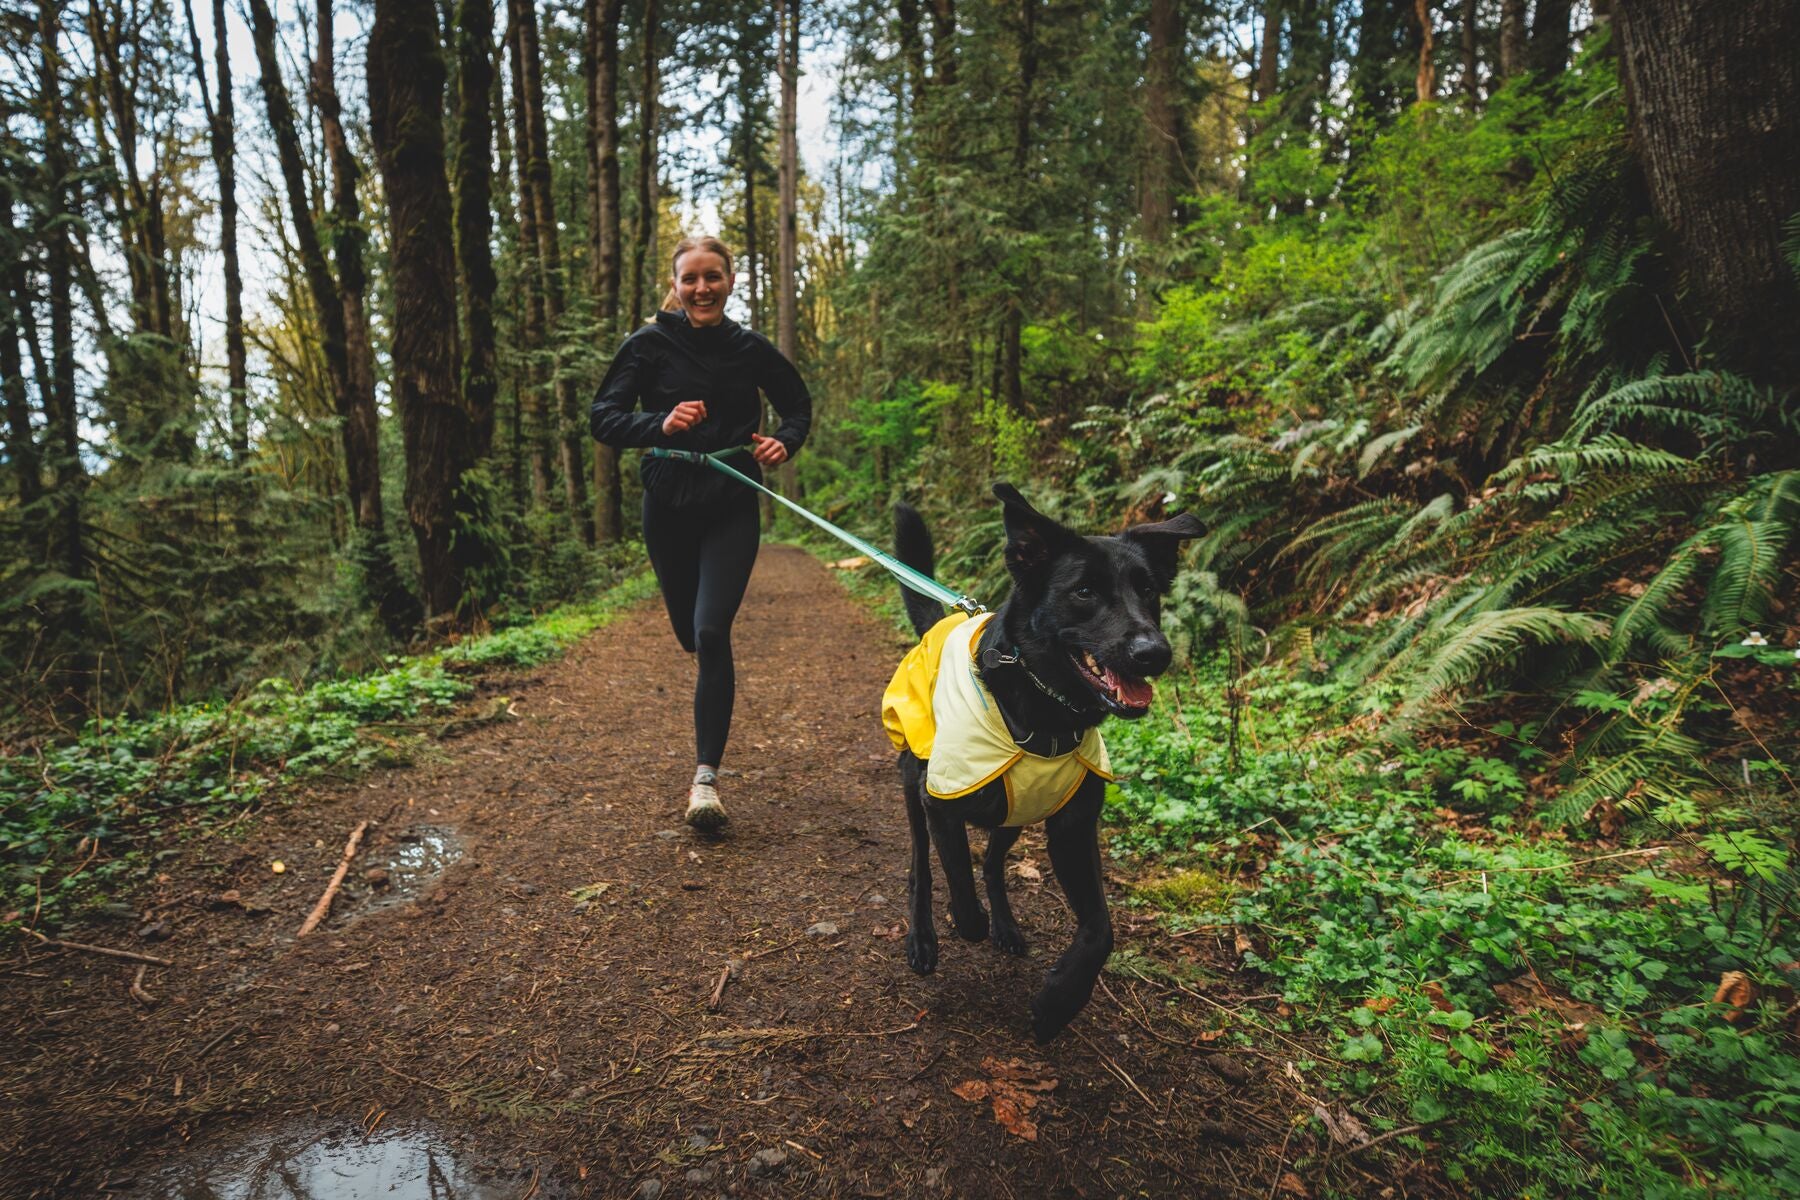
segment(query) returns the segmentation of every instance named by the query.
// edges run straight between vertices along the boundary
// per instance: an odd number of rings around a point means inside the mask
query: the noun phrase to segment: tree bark
[[[1503,80],[1512,78],[1527,68],[1526,0],[1501,0],[1499,40],[1499,75]]]
[[[630,324],[634,329],[645,317],[646,269],[654,248],[656,220],[657,133],[659,72],[657,0],[646,0],[644,16],[641,81],[639,104],[640,146],[636,177],[637,206],[630,308]]]
[[[1530,67],[1542,81],[1558,76],[1566,69],[1571,36],[1570,32],[1572,0],[1536,0],[1529,47]],[[1720,13],[1721,18],[1728,20],[1730,15],[1741,11],[1739,6],[1733,5]]]
[[[798,224],[797,215],[798,154],[797,143],[797,91],[799,68],[800,0],[777,0],[776,11],[778,64],[780,73],[781,108],[779,118],[779,197],[777,289],[779,350],[791,362],[798,364]],[[780,469],[781,488],[788,497],[797,497],[797,480],[792,462],[785,462]]]
[[[41,516],[34,508],[43,494],[42,466],[35,433],[32,428],[21,351],[21,335],[32,319],[25,307],[29,301],[29,282],[24,260],[14,223],[14,193],[18,182],[11,175],[0,181],[0,246],[13,255],[7,279],[0,286],[0,389],[4,396],[8,430],[7,457],[13,469],[28,552],[34,564],[42,557]]]
[[[1481,94],[1479,71],[1479,24],[1477,0],[1463,0],[1461,20],[1461,58],[1462,90],[1472,104],[1479,101]]]
[[[43,131],[46,224],[39,232],[45,247],[51,350],[49,376],[38,375],[46,422],[46,455],[54,477],[53,532],[56,564],[69,581],[86,581],[91,574],[81,506],[87,477],[80,455],[79,413],[76,392],[71,253],[68,230],[70,164],[61,77],[62,53],[56,0],[41,0],[38,15],[40,49],[38,105]],[[68,675],[72,688],[86,685],[90,660],[84,645],[87,623],[83,604],[71,599],[59,605],[51,620],[73,648]]]
[[[1692,320],[1710,327],[1706,347],[1729,366],[1783,386],[1800,377],[1800,340],[1794,335],[1793,314],[1800,309],[1800,290],[1782,253],[1783,224],[1800,211],[1800,96],[1800,8],[1787,0],[1747,0],[1728,9],[1711,10],[1679,0],[1633,0],[1612,6],[1628,95],[1630,136],[1647,176],[1653,210],[1674,236],[1687,277]]]
[[[1415,0],[1414,13],[1421,37],[1415,88],[1416,101],[1423,102],[1434,100],[1436,92],[1435,42],[1432,13],[1429,0]]]
[[[586,546],[594,544],[593,524],[586,497],[586,470],[582,443],[588,439],[572,372],[566,368],[564,345],[565,288],[542,84],[542,58],[535,7],[533,0],[514,0],[514,22],[526,96],[524,112],[528,143],[520,143],[521,161],[525,163],[525,198],[534,212],[546,339],[552,353],[553,391],[556,404],[556,435],[567,510],[573,529]]]
[[[1174,184],[1179,172],[1179,134],[1181,122],[1179,100],[1182,29],[1177,0],[1151,0],[1149,14],[1149,41],[1144,84],[1145,147],[1140,188],[1140,236],[1148,246],[1161,247],[1168,239],[1174,206]]]
[[[1039,63],[1037,30],[1038,10],[1037,0],[1019,0],[1019,83],[1013,118],[1012,174],[1015,193],[1022,198],[1031,192],[1028,174],[1031,149],[1032,116],[1035,102],[1034,86]],[[1001,389],[1003,402],[1011,412],[1020,413],[1024,410],[1022,390],[1022,334],[1025,279],[1016,277],[1008,281],[1010,286],[1001,320]]]
[[[467,522],[461,477],[474,463],[472,421],[457,388],[457,321],[451,205],[447,181],[442,119],[445,70],[435,6],[431,0],[376,0],[366,56],[372,133],[388,209],[392,290],[395,300],[392,351],[394,391],[401,418],[407,461],[405,502],[419,551],[422,590],[428,616],[455,613],[464,601],[473,570],[482,565],[487,548]]]
[[[470,416],[472,453],[478,461],[491,455],[498,379],[493,307],[497,283],[490,247],[492,134],[489,102],[494,82],[494,16],[490,0],[459,0],[456,11],[457,79],[457,111],[453,206],[461,287],[463,338],[460,378],[464,405]]]
[[[508,44],[511,68],[513,141],[517,171],[519,283],[523,305],[522,346],[525,356],[519,390],[522,424],[530,449],[533,506],[541,508],[549,504],[552,479],[550,422],[538,359],[549,343],[541,272],[538,263],[540,248],[535,205],[530,177],[531,142],[528,89],[518,27],[518,10],[530,0],[509,0]]]
[[[618,345],[621,245],[618,100],[619,32],[624,0],[586,0],[589,118],[587,127],[589,156],[591,286],[598,305],[598,337],[602,354],[612,354]],[[594,443],[595,540],[602,544],[613,544],[623,538],[622,482],[617,448]]]
[[[237,240],[237,202],[235,192],[235,127],[233,90],[226,29],[224,0],[213,0],[215,61],[218,78],[218,103],[215,109],[208,89],[205,61],[190,0],[183,0],[190,33],[191,51],[209,131],[209,143],[219,181],[220,247],[223,260],[227,378],[228,427],[232,460],[240,465],[248,461],[248,410],[247,359],[242,310],[242,283]]]
[[[1278,83],[1280,34],[1282,22],[1281,0],[1266,0],[1263,11],[1262,35],[1259,43],[1258,58],[1253,100],[1259,103],[1268,99],[1275,93]]]

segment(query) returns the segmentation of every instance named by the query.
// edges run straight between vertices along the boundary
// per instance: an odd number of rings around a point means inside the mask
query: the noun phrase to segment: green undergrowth
[[[216,829],[284,785],[322,773],[345,774],[406,761],[420,741],[443,727],[450,710],[473,690],[468,676],[482,671],[542,664],[656,591],[654,576],[640,571],[585,601],[577,601],[424,655],[389,657],[385,670],[306,684],[270,677],[237,697],[192,703],[147,716],[92,720],[73,741],[0,756],[0,924],[59,924],[128,876],[143,871],[159,842]]]
[[[1765,822],[1789,785],[1776,763],[1742,767],[1743,788],[1691,812],[1686,826],[1652,820],[1546,833],[1533,816],[1553,792],[1581,786],[1582,762],[1557,760],[1532,744],[1533,733],[1503,723],[1403,738],[1352,718],[1359,698],[1341,684],[1297,682],[1276,666],[1242,679],[1235,731],[1222,662],[1165,684],[1149,718],[1106,727],[1119,782],[1109,790],[1109,833],[1114,851],[1148,871],[1131,901],[1161,911],[1174,929],[1214,924],[1249,939],[1244,964],[1271,977],[1288,1028],[1322,1035],[1332,1055],[1293,1064],[1311,1090],[1329,1089],[1374,1133],[1406,1129],[1393,1143],[1440,1163],[1454,1183],[1483,1195],[1786,1196],[1800,1194],[1800,1066],[1793,1026],[1800,962],[1788,828]]]

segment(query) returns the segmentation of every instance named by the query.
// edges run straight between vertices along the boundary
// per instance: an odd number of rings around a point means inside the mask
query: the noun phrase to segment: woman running
[[[808,435],[812,398],[795,368],[765,337],[734,322],[723,311],[734,281],[731,251],[715,237],[682,239],[674,251],[672,287],[655,318],[625,338],[591,406],[591,430],[595,440],[620,449],[662,447],[708,452],[736,450],[724,461],[754,479],[793,456]],[[698,659],[694,711],[697,766],[689,793],[686,821],[700,830],[715,831],[727,821],[716,787],[736,695],[730,631],[757,554],[760,535],[758,493],[704,464],[645,455],[641,463],[644,539],[676,637]],[[782,418],[772,437],[758,434],[762,407],[759,390]]]

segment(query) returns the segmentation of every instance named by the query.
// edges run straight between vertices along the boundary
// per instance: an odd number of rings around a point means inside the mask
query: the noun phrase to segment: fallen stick
[[[138,968],[133,980],[129,987],[129,993],[133,998],[146,1007],[154,1006],[155,998],[143,989],[142,984],[148,964],[141,964]]]
[[[722,969],[711,993],[707,1006],[709,1011],[718,1011],[721,1005],[724,991],[732,973],[731,965],[729,961]]]
[[[351,833],[345,847],[341,861],[324,892],[298,931],[295,937],[303,937],[312,932],[324,918],[348,871],[350,864],[356,853],[361,839],[370,822],[364,819]]]
[[[52,939],[34,930],[24,930],[44,945],[54,948],[80,951],[110,957],[162,966],[175,966],[171,960],[133,952],[75,942]]]

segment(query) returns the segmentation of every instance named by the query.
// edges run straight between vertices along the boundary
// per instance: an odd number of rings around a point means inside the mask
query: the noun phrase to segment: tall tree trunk
[[[1174,185],[1179,169],[1179,134],[1181,121],[1179,103],[1182,26],[1176,0],[1151,0],[1149,14],[1149,41],[1144,84],[1145,149],[1141,175],[1140,234],[1146,246],[1161,247],[1168,239],[1174,204]]]
[[[931,69],[934,85],[927,102],[928,144],[937,162],[947,161],[953,150],[955,138],[954,116],[958,110],[956,88],[958,69],[956,40],[957,26],[955,0],[931,0]],[[948,370],[953,377],[971,380],[975,369],[967,325],[962,318],[961,264],[955,248],[952,222],[944,204],[934,207],[932,226],[934,240],[940,248],[947,323],[950,329]]]
[[[1414,13],[1421,36],[1415,91],[1416,98],[1420,103],[1434,99],[1436,94],[1435,41],[1432,12],[1429,0],[1415,0]]]
[[[636,177],[637,206],[630,308],[630,324],[634,328],[645,318],[645,287],[650,281],[646,275],[647,264],[654,251],[656,219],[657,132],[659,72],[657,0],[646,0],[642,31],[641,82],[639,102],[640,145]],[[652,292],[659,299],[661,292]]]
[[[750,71],[746,70],[739,76],[744,85],[740,97],[740,111],[744,114],[741,134],[744,144],[745,232],[744,261],[749,289],[748,301],[751,327],[760,330],[763,324],[762,317],[760,280],[761,270],[758,251],[757,180],[761,163],[760,148],[757,144],[755,116],[757,99],[752,92]]]
[[[1678,0],[1633,0],[1613,6],[1630,107],[1630,134],[1647,177],[1653,209],[1672,232],[1682,255],[1696,324],[1709,324],[1708,349],[1727,364],[1787,387],[1800,375],[1800,340],[1794,336],[1793,314],[1800,309],[1800,291],[1782,251],[1783,224],[1800,211],[1800,84],[1800,7],[1787,0],[1746,0],[1727,9],[1711,9]]]
[[[55,493],[53,513],[56,565],[70,581],[87,581],[91,574],[83,521],[82,496],[88,478],[80,456],[79,414],[76,393],[71,250],[68,231],[70,163],[61,76],[62,52],[56,0],[41,0],[38,15],[40,50],[38,103],[43,135],[46,218],[40,233],[45,248],[51,347],[49,376],[38,375],[46,421],[46,457],[52,470]],[[60,603],[52,619],[55,628],[67,638],[72,653],[66,674],[71,690],[87,686],[91,660],[85,648],[87,622],[84,604],[77,598]]]
[[[1274,94],[1278,85],[1279,58],[1282,18],[1282,0],[1265,0],[1253,99],[1259,103],[1267,100]]]
[[[242,283],[237,240],[237,202],[235,192],[235,125],[233,88],[229,57],[224,0],[213,1],[213,21],[219,101],[215,110],[208,88],[205,61],[190,0],[184,0],[196,76],[208,125],[210,147],[219,181],[220,244],[223,261],[227,374],[228,429],[233,461],[242,464],[248,460],[248,410],[247,359],[242,310]]]
[[[492,131],[489,105],[494,82],[494,15],[490,0],[459,0],[456,11],[457,77],[457,111],[453,206],[461,287],[463,339],[460,374],[463,402],[470,417],[472,452],[477,460],[488,458],[492,451],[495,405],[498,384],[493,305],[497,283],[490,249]]]
[[[19,183],[9,175],[0,181],[0,247],[11,253],[13,262],[4,281],[0,283],[0,390],[4,396],[7,424],[6,454],[14,472],[27,552],[35,565],[42,559],[41,515],[35,507],[43,494],[42,466],[35,433],[32,428],[21,350],[21,335],[32,319],[27,307],[30,294],[24,256],[16,252],[20,243],[14,223],[14,192]]]
[[[513,162],[505,102],[506,88],[497,69],[490,97],[491,125],[497,157],[497,169],[492,197],[501,230],[516,230],[520,226],[512,196]],[[523,511],[527,504],[525,455],[528,436],[524,427],[525,390],[528,385],[529,368],[522,355],[515,353],[509,357],[513,365],[510,373],[511,399],[507,420],[509,448],[508,473],[512,497],[517,508]],[[513,273],[513,284],[509,299],[513,307],[514,329],[522,341],[526,323],[525,280],[528,273],[522,270]],[[505,54],[512,41],[510,16],[506,32],[502,38],[500,53]]]
[[[525,436],[529,440],[533,505],[540,508],[549,504],[552,481],[551,432],[547,401],[542,381],[541,360],[549,341],[543,290],[543,274],[539,266],[540,242],[530,173],[531,146],[528,89],[517,19],[522,0],[509,0],[509,19],[507,30],[511,66],[513,142],[517,167],[519,286],[523,303],[522,348],[525,354],[519,391]]]
[[[1571,32],[1572,0],[1536,0],[1529,50],[1531,69],[1544,81],[1559,75],[1567,68]],[[1723,20],[1742,11],[1741,5],[1732,5],[1719,13]]]
[[[582,444],[587,438],[574,377],[565,362],[564,341],[565,289],[542,80],[542,58],[535,7],[531,0],[514,0],[516,36],[523,66],[527,100],[525,112],[529,154],[521,144],[522,161],[526,162],[527,198],[534,212],[539,254],[537,259],[544,302],[545,330],[552,355],[557,437],[567,511],[575,533],[590,547],[594,540],[593,522],[586,500],[586,469]]]
[[[346,487],[356,533],[351,550],[365,573],[365,585],[386,627],[397,635],[416,621],[417,606],[401,584],[386,541],[382,513],[378,421],[374,405],[372,365],[354,366],[346,326],[347,301],[328,265],[313,216],[302,149],[276,51],[276,26],[267,0],[250,0],[253,41],[259,63],[261,84],[303,270],[319,326],[321,347],[340,430],[345,462]],[[354,163],[340,179],[350,195],[338,203],[354,212]],[[338,247],[342,267],[349,231],[340,229]],[[360,274],[360,253],[351,261]],[[361,346],[368,348],[365,328]]]
[[[624,0],[586,0],[589,118],[587,130],[589,157],[591,286],[598,305],[598,336],[602,354],[612,354],[617,348],[620,292],[621,240],[618,101],[619,33]],[[597,443],[593,444],[595,541],[606,545],[623,538],[622,482],[617,448]]]
[[[1527,0],[1501,0],[1500,9],[1499,50],[1499,76],[1503,79],[1510,79],[1526,69],[1527,44],[1526,23]]]
[[[798,224],[797,201],[798,168],[797,129],[797,91],[799,68],[800,0],[776,0],[777,57],[780,74],[781,105],[779,119],[779,193],[777,289],[779,350],[791,362],[798,364]],[[782,465],[780,472],[782,490],[790,497],[797,497],[797,478],[791,461]]]
[[[1019,89],[1013,117],[1012,180],[1016,197],[1028,197],[1033,187],[1028,179],[1035,83],[1039,56],[1037,34],[1038,0],[1021,0],[1019,7]],[[1020,414],[1024,407],[1022,392],[1022,339],[1024,278],[1009,279],[1010,293],[1006,299],[1001,321],[1001,393],[1009,411]]]
[[[916,128],[923,104],[926,82],[925,53],[918,0],[897,0],[895,11],[901,61],[904,67],[902,90],[899,106],[903,119],[910,119]]]
[[[442,120],[445,68],[433,0],[376,0],[366,56],[372,133],[388,208],[392,288],[395,304],[392,350],[394,390],[401,418],[407,458],[405,503],[419,549],[422,591],[428,615],[452,614],[461,606],[473,571],[482,565],[487,549],[467,522],[461,479],[474,462],[472,421],[457,388],[457,322],[451,204],[447,182]]]
[[[1479,71],[1479,33],[1478,0],[1463,0],[1461,20],[1461,58],[1462,90],[1471,103],[1479,102],[1481,94]]]

